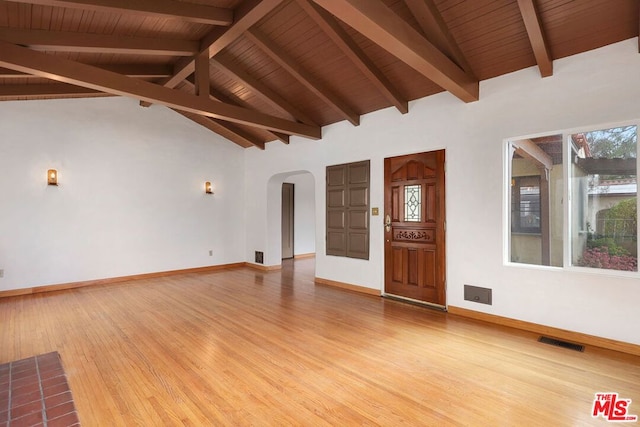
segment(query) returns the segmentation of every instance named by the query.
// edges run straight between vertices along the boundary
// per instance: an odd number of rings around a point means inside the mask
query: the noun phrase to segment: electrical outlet
[[[213,254],[213,250],[209,250],[209,256],[212,256]]]
[[[0,269],[0,278],[3,278],[4,276],[4,269]]]
[[[264,253],[261,251],[255,251],[255,263],[259,264],[263,264],[264,262]]]

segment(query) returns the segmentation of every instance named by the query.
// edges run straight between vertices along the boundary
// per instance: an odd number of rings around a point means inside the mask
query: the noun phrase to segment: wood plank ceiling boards
[[[445,91],[465,102],[477,102],[479,81],[537,65],[542,77],[552,75],[554,60],[638,36],[640,17],[638,0],[583,0],[576,2],[541,0],[317,0],[0,0],[0,101],[109,96],[128,96],[140,100],[142,105],[161,104],[174,109],[183,116],[243,147],[264,148],[269,141],[288,143],[293,135],[309,139],[321,138],[321,127],[344,120],[357,125],[362,114],[393,106],[401,115],[408,112],[409,101]]]

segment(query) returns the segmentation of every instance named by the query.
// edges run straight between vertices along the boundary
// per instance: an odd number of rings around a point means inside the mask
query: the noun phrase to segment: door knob
[[[385,224],[384,222],[385,227],[385,231],[388,232],[391,230],[391,219],[389,214],[388,213],[385,217]]]

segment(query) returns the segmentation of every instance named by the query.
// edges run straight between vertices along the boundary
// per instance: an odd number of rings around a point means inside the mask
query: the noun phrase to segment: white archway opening
[[[267,250],[265,254],[265,265],[281,265],[282,261],[282,185],[286,182],[294,184],[294,256],[307,255],[315,252],[316,245],[315,188],[315,178],[312,173],[306,170],[302,170],[276,174],[270,178],[267,184]]]

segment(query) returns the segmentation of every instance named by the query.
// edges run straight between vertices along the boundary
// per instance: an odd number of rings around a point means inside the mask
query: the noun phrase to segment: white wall
[[[0,268],[5,270],[0,282],[0,290],[13,289],[244,261],[244,154],[242,149],[161,106],[139,107],[136,100],[121,98],[16,102],[0,102]],[[50,168],[59,169],[59,187],[46,186],[46,171]],[[215,196],[204,195],[204,181],[213,181]]]
[[[382,216],[372,217],[371,252],[369,261],[326,256],[324,239],[325,219],[325,167],[334,164],[371,159],[371,206],[383,208],[383,158],[392,156],[445,148],[447,159],[447,301],[451,305],[623,341],[640,344],[640,311],[636,308],[640,297],[640,279],[530,267],[503,265],[503,142],[505,138],[557,131],[563,129],[636,119],[640,116],[640,57],[635,39],[554,62],[554,76],[542,80],[536,67],[527,69],[481,83],[480,102],[465,104],[446,92],[413,102],[407,115],[402,115],[392,108],[363,116],[359,128],[344,122],[323,128],[323,140],[316,141],[294,138],[289,146],[271,142],[265,151],[246,150],[246,196],[248,217],[266,219],[247,223],[247,260],[252,260],[253,249],[264,250],[267,263],[280,263],[271,253],[278,251],[279,240],[274,242],[266,231],[267,183],[272,176],[289,171],[308,170],[315,177],[316,211],[316,276],[376,289],[383,288],[383,235]],[[487,306],[462,300],[464,283],[493,288],[493,306]]]
[[[313,176],[309,173],[304,173],[291,176],[286,178],[285,182],[294,183],[294,255],[315,253],[315,182]]]

